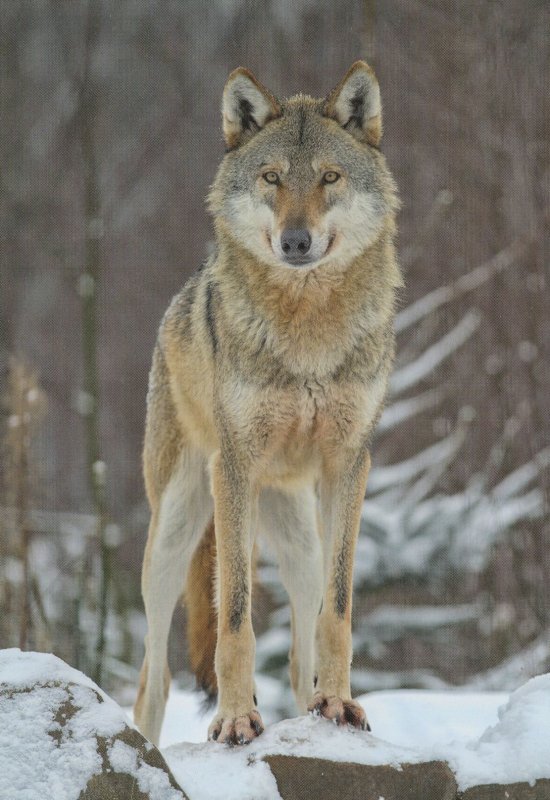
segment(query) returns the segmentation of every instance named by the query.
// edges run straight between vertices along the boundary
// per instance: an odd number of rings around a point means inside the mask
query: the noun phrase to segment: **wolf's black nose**
[[[287,261],[291,262],[296,261],[300,261],[305,257],[309,250],[311,245],[311,237],[309,233],[306,229],[285,229],[281,235],[281,246]]]

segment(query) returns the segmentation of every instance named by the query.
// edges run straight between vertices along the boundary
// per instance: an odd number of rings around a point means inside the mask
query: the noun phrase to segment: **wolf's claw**
[[[214,720],[210,726],[208,736],[209,740],[225,743],[230,746],[247,744],[262,733],[264,729],[260,714],[257,710],[253,710],[247,714],[237,717],[219,717]]]
[[[348,724],[356,728],[369,731],[371,730],[364,711],[360,704],[353,700],[343,700],[336,696],[326,696],[318,691],[314,696],[312,701],[308,707],[309,712],[333,721],[337,725],[342,726]]]

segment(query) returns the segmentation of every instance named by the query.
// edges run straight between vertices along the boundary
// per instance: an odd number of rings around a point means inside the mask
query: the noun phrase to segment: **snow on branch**
[[[424,411],[435,407],[440,403],[444,396],[443,392],[439,390],[429,390],[414,397],[405,399],[391,404],[385,408],[377,427],[377,433],[385,432],[398,426],[399,424]]]
[[[390,380],[390,390],[393,395],[399,394],[417,384],[428,375],[468,340],[479,326],[481,321],[481,314],[476,310],[470,310],[455,327],[438,342],[426,349],[417,359],[394,372]]]
[[[497,274],[513,265],[526,247],[527,243],[524,239],[517,239],[488,261],[458,278],[454,283],[440,287],[426,295],[399,312],[396,318],[395,327],[397,334],[405,330],[442,306],[477,288]]]
[[[508,658],[495,667],[471,677],[466,684],[468,688],[483,690],[514,690],[528,678],[547,671],[550,658],[550,630],[546,629],[532,642],[519,652]]]
[[[416,605],[412,606],[383,604],[377,607],[362,620],[354,639],[354,650],[358,651],[363,645],[368,644],[375,638],[379,641],[389,642],[398,638],[405,632],[413,632],[430,630],[434,631],[440,628],[462,624],[478,620],[484,609],[483,605],[479,602],[473,602],[456,605]]]
[[[492,493],[494,498],[498,500],[508,499],[516,494],[536,479],[542,470],[550,466],[550,447],[547,447],[537,454],[532,461],[513,471],[508,476],[495,486]]]
[[[355,574],[356,585],[379,585],[389,578],[394,579],[410,576],[422,577],[434,570],[441,572],[457,569],[478,573],[487,565],[493,547],[518,522],[543,518],[546,512],[545,494],[536,487],[520,493],[539,476],[536,470],[528,469],[532,464],[543,465],[550,461],[549,447],[537,455],[530,464],[512,472],[491,490],[481,492],[470,489],[451,495],[438,494],[411,505],[390,492],[382,493],[364,501],[362,515],[362,534],[358,539]],[[400,468],[409,463],[409,475],[413,475],[410,461],[382,469],[394,471],[390,476],[382,474],[382,481],[377,488],[390,485],[389,479],[398,480]],[[446,456],[459,440],[453,441],[451,436],[442,442],[442,449],[436,456]],[[410,477],[406,478],[402,470],[403,496],[410,490]],[[419,472],[427,462],[428,447],[419,463]],[[502,485],[509,487],[504,493]],[[376,470],[371,477],[376,478]]]
[[[396,485],[406,487],[408,482],[437,463],[445,462],[459,450],[464,440],[465,432],[465,425],[460,425],[451,434],[435,444],[430,446],[408,459],[389,466],[378,467],[371,472],[368,485],[369,495]]]
[[[438,690],[449,688],[449,684],[434,674],[431,670],[423,669],[400,670],[392,672],[385,670],[380,670],[364,668],[351,669],[351,682],[355,692],[365,692],[396,689],[400,689],[405,686],[410,687],[416,687],[421,689]]]

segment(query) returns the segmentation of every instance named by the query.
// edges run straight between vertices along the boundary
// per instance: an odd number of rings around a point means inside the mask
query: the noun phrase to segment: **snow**
[[[390,378],[390,391],[393,396],[399,394],[415,385],[429,375],[443,362],[472,336],[481,323],[481,315],[476,310],[470,310],[455,327],[435,344],[425,350],[417,359],[406,365],[397,369]]]
[[[438,759],[447,761],[456,776],[459,790],[463,791],[478,784],[527,782],[532,784],[538,779],[550,777],[550,674],[534,677],[510,695],[501,692],[425,691],[403,691],[375,692],[360,698],[373,730],[380,738],[404,747],[411,747],[426,760]]]
[[[508,700],[509,694],[501,692],[474,692],[458,690],[443,691],[425,690],[392,690],[369,693],[358,698],[365,709],[372,728],[378,737],[404,747],[413,748],[422,753],[427,760],[443,742],[443,747],[448,748],[450,743],[467,743],[480,737],[487,728],[498,722],[498,710]]]
[[[502,783],[527,782],[532,785],[538,779],[550,777],[550,674],[534,677],[511,695],[508,703],[499,709],[499,721],[486,730],[478,740],[463,744],[447,754],[447,760],[457,776],[460,790],[464,790],[474,785],[493,782]]]
[[[361,633],[367,631],[367,635],[371,635],[371,629],[379,629],[379,637],[391,639],[395,636],[395,630],[405,629],[410,631],[423,630],[427,628],[434,629],[439,627],[462,623],[479,619],[483,608],[480,603],[469,603],[465,604],[433,606],[422,606],[380,605],[363,619],[361,623]]]
[[[421,755],[413,750],[385,742],[361,731],[349,728],[341,729],[321,718],[309,716],[282,721],[268,727],[261,736],[247,747],[231,749],[225,745],[212,742],[174,745],[163,750],[163,754],[174,775],[184,790],[195,800],[279,800],[276,783],[267,766],[261,759],[267,755],[288,755],[373,765],[391,764],[397,767],[403,763],[418,763],[423,760]]]
[[[59,800],[77,800],[79,794],[93,775],[101,771],[102,761],[97,749],[96,734],[109,737],[123,729],[126,719],[120,708],[97,688],[91,680],[53,655],[21,652],[17,649],[0,650],[0,688],[7,685],[15,693],[0,698],[0,796],[16,800],[40,800],[44,797],[54,796]],[[83,707],[62,726],[54,720],[58,708],[71,699],[74,705]],[[100,705],[93,690],[98,691],[104,700]],[[58,684],[72,683],[70,696],[66,688]],[[33,692],[24,691],[38,685]]]
[[[419,322],[445,304],[477,288],[500,272],[516,263],[518,254],[522,248],[517,241],[498,253],[487,262],[462,275],[453,284],[445,285],[436,289],[400,311],[397,315],[395,327],[397,332],[400,333]]]
[[[65,741],[62,747],[57,747],[54,739],[48,732],[56,732],[52,720],[56,710],[67,698],[66,691],[58,687],[41,688],[36,693],[16,695],[7,703],[3,698],[0,704],[0,796],[17,800],[38,800],[43,797],[56,797],[60,800],[75,800],[92,775],[101,770],[101,758],[95,747],[95,737],[88,742]]]
[[[149,793],[152,798],[159,798],[159,800],[181,800],[181,793],[173,789],[169,782],[168,774],[147,764],[138,762],[136,750],[120,740],[116,740],[109,751],[109,761],[114,771],[134,775],[137,779],[138,788],[145,793]]]
[[[16,648],[0,651],[0,689],[5,691],[0,697],[0,797],[12,800],[40,800],[51,797],[61,800],[77,800],[92,776],[102,772],[103,762],[97,747],[97,737],[111,738],[131,724],[120,707],[104,693],[87,677],[51,654],[21,652]],[[113,770],[134,774],[140,790],[150,792],[151,800],[178,800],[182,794],[173,789],[165,772],[138,761],[134,750],[116,739],[107,752]],[[68,713],[63,725],[56,721],[56,716],[66,706]]]
[[[174,682],[170,691],[161,733],[160,742],[161,750],[171,745],[183,742],[190,743],[203,743],[207,740],[208,727],[214,714],[215,708],[204,708],[202,694],[192,691],[179,689]],[[256,694],[259,699],[264,725],[270,725],[280,719],[279,708],[289,704],[287,694],[280,681],[263,675],[256,675]],[[126,713],[132,718],[132,708],[125,708]]]
[[[214,743],[175,745],[162,752],[165,758],[179,784],[193,800],[280,800],[276,782],[267,763],[256,761],[255,752],[247,747],[231,750],[225,746]]]
[[[360,697],[376,736],[350,729],[340,729],[324,720],[312,717],[303,717],[276,723],[267,727],[263,735],[248,747],[239,749],[204,741],[210,716],[194,718],[199,708],[199,700],[189,693],[173,690],[169,700],[162,742],[178,740],[198,742],[202,733],[202,744],[175,744],[162,750],[176,778],[187,793],[198,800],[243,798],[280,799],[273,778],[260,758],[268,754],[277,754],[312,757],[374,765],[385,764],[417,763],[448,755],[456,745],[466,746],[472,739],[478,739],[488,727],[498,722],[498,707],[506,702],[508,695],[503,693],[473,692],[398,691],[376,692]]]
[[[438,760],[447,761],[454,772],[461,792],[477,784],[528,782],[550,776],[550,675],[544,675],[531,680],[511,695],[503,692],[402,690],[374,692],[358,698],[364,707],[375,735],[349,729],[342,729],[315,717],[303,717],[268,725],[260,738],[245,748],[232,748],[212,742],[164,745],[163,753],[176,778],[194,800],[245,798],[279,799],[272,777],[260,760],[264,755],[277,754],[323,758],[335,761],[352,761],[363,764],[398,764]],[[202,728],[205,737],[210,715],[202,718],[199,726],[191,710],[199,708],[198,700],[187,693],[175,690],[171,694],[167,711],[168,728],[163,733],[164,741],[187,740],[189,731],[195,743]],[[190,716],[172,714],[176,708],[180,711],[186,709]]]
[[[94,689],[101,695],[104,700],[117,707],[115,703],[89,678],[83,673],[71,667],[55,656],[51,654],[23,652],[17,648],[0,650],[0,689],[3,683],[15,689],[30,688],[36,684],[50,684],[54,682],[75,683]]]
[[[195,800],[279,800],[276,783],[263,756],[281,754],[371,765],[417,763],[434,760],[446,760],[455,774],[461,792],[477,784],[529,782],[550,777],[550,673],[533,678],[513,693],[453,690],[398,690],[373,692],[359,698],[367,713],[374,734],[337,726],[313,716],[276,721],[281,702],[280,682],[259,675],[257,685],[266,731],[245,748],[204,741],[212,712],[202,712],[200,695],[171,687],[161,742],[162,753],[183,789]],[[103,768],[95,736],[113,737],[128,723],[122,710],[81,673],[49,654],[26,653],[15,649],[0,651],[0,683],[6,691],[0,699],[0,796],[16,800],[37,800],[54,795],[57,800],[76,800],[92,775]],[[108,749],[112,770],[132,773],[140,789],[158,800],[173,800],[180,795],[170,786],[166,774],[140,761],[135,750],[117,739]],[[69,699],[78,710],[68,717],[64,726],[55,721],[56,712]],[[97,691],[105,702],[97,702]]]

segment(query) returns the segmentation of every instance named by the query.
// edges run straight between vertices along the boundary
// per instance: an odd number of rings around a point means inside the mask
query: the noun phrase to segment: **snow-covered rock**
[[[0,798],[7,800],[115,800],[185,800],[185,794],[177,785],[161,755],[129,722],[122,710],[88,678],[53,655],[21,652],[18,648],[0,651]]]
[[[167,729],[173,744],[161,752],[147,742],[128,720],[123,711],[87,677],[50,655],[11,650],[0,651],[0,799],[15,800],[174,800],[326,800],[336,798],[372,800],[550,800],[550,674],[534,678],[510,695],[474,692],[403,691],[372,693],[361,698],[376,735],[338,726],[311,716],[268,724],[263,735],[246,747],[233,748],[214,742],[190,742],[190,738],[204,739],[208,717],[199,716],[199,698],[191,693],[171,690],[167,713]],[[275,693],[266,685],[264,699],[275,715]]]
[[[477,797],[472,787],[494,784],[522,784],[534,786],[538,780],[538,793],[532,796],[539,800],[550,797],[550,770],[550,674],[546,674],[531,679],[510,695],[508,702],[498,710],[498,723],[487,728],[478,740],[448,748],[447,759],[457,775],[459,788],[463,790],[472,789],[471,798]],[[518,798],[530,796],[517,794]],[[508,793],[512,800],[515,795]]]
[[[299,800],[310,797],[319,800],[335,797],[334,786],[339,786],[339,796],[347,798],[371,798],[371,792],[365,793],[367,787],[381,787],[373,799],[398,800],[404,797],[440,800],[455,800],[456,782],[446,763],[429,763],[418,751],[385,742],[365,732],[347,727],[338,727],[324,719],[308,716],[280,722],[267,727],[264,733],[245,748],[229,748],[225,745],[209,742],[198,744],[177,744],[164,749],[163,753],[176,778],[192,800]]]
[[[393,797],[385,780],[393,780],[390,771],[407,763],[408,794],[402,793],[398,797],[438,800],[446,795],[421,793],[414,781],[435,779],[444,774],[433,762],[446,762],[454,773],[460,800],[550,800],[550,675],[543,675],[529,681],[514,693],[455,691],[440,692],[411,690],[376,692],[358,698],[366,710],[375,735],[339,728],[311,717],[284,721],[267,726],[264,734],[244,750],[204,743],[209,718],[198,713],[198,700],[187,693],[172,689],[167,710],[167,741],[192,740],[202,744],[173,744],[162,751],[179,782],[193,800],[260,798],[264,800],[300,797],[295,786],[307,785],[310,796],[318,800],[334,796],[338,784],[340,797],[353,797],[353,780],[361,781],[363,800]],[[368,794],[365,788],[371,779],[385,790]]]

